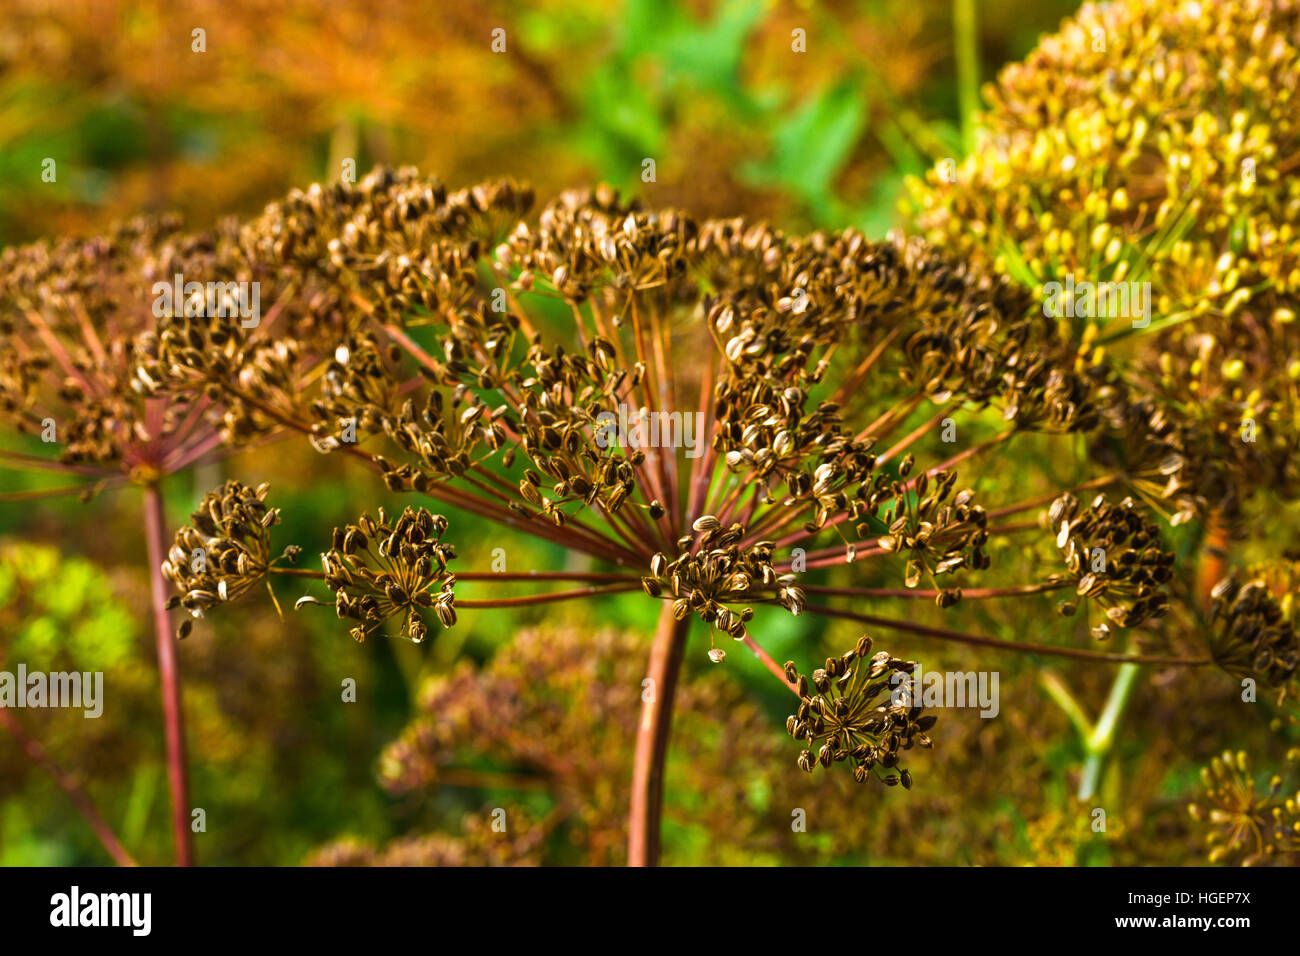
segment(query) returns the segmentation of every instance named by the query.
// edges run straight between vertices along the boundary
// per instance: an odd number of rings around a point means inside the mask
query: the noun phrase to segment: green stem
[[[967,154],[973,153],[975,146],[975,115],[979,108],[979,71],[978,32],[976,22],[976,0],[953,0],[954,38],[956,66],[963,147]]]
[[[1071,722],[1084,745],[1092,736],[1094,728],[1086,716],[1081,706],[1057,674],[1050,670],[1044,670],[1040,676],[1040,683],[1043,688]]]
[[[1090,736],[1085,739],[1086,760],[1078,794],[1079,800],[1088,800],[1096,793],[1105,762],[1114,744],[1115,732],[1128,700],[1140,669],[1139,664],[1125,663],[1119,668],[1104,708]]]

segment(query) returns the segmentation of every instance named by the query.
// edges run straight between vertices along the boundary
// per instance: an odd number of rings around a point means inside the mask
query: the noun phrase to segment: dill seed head
[[[874,773],[885,785],[911,787],[912,775],[898,764],[902,753],[915,747],[930,748],[931,740],[928,733],[938,718],[923,713],[923,708],[915,703],[911,676],[916,662],[900,660],[883,651],[871,656],[872,640],[864,635],[854,648],[840,657],[827,659],[824,668],[816,669],[811,676],[797,675],[801,702],[795,714],[787,718],[787,732],[807,747],[796,759],[800,769],[811,773],[815,766],[829,767],[833,762],[850,762],[856,782],[863,783]],[[786,674],[798,673],[792,661],[786,665]]]
[[[273,563],[270,556],[270,528],[279,522],[279,509],[268,508],[265,501],[270,487],[264,483],[253,489],[237,481],[228,481],[222,487],[206,494],[191,516],[189,524],[179,529],[161,570],[164,577],[175,585],[180,593],[169,600],[168,607],[184,607],[194,617],[201,617],[206,610],[223,602],[236,600],[264,579]],[[291,547],[280,556],[292,560],[297,557],[298,549]],[[188,633],[187,621],[180,626]]]
[[[413,718],[397,739],[385,747],[378,762],[379,784],[396,796],[429,793],[462,768],[488,762],[517,768],[573,810],[571,836],[558,851],[572,862],[574,852],[586,852],[588,863],[623,863],[627,836],[626,782],[634,762],[636,729],[640,726],[645,657],[645,635],[602,628],[583,630],[554,621],[520,630],[485,663],[460,660],[453,668],[428,675],[415,698]],[[674,740],[668,755],[672,785],[664,794],[668,806],[692,807],[693,824],[712,834],[706,859],[724,861],[740,848],[789,839],[788,806],[807,806],[810,818],[845,807],[843,786],[806,787],[808,781],[787,772],[780,737],[772,734],[769,720],[737,683],[686,670],[675,691]],[[757,780],[772,788],[771,809],[765,814],[736,813]]]
[[[873,497],[881,501],[892,500],[892,504],[879,516],[889,531],[875,542],[884,550],[906,556],[904,581],[908,587],[917,587],[923,575],[935,576],[952,573],[963,568],[982,570],[990,563],[982,548],[988,539],[986,515],[983,508],[972,503],[973,492],[968,489],[953,493],[957,477],[956,472],[940,471],[933,475],[921,474],[909,488],[895,481],[886,489],[880,482]],[[911,461],[904,459],[901,477],[905,477]]]
[[[440,541],[448,526],[446,517],[408,506],[392,523],[381,506],[377,520],[366,513],[356,523],[333,529],[333,547],[321,555],[326,584],[335,594],[335,606],[339,618],[360,622],[350,632],[359,643],[386,620],[401,616],[401,635],[415,643],[423,642],[428,632],[421,611],[432,609],[444,628],[455,625],[454,591],[455,577],[447,571],[448,562],[456,557],[454,547]]]
[[[1255,678],[1267,686],[1284,686],[1294,679],[1300,666],[1300,639],[1294,622],[1270,591],[1266,581],[1259,579],[1240,581],[1233,575],[1218,582],[1213,589],[1209,614],[1212,630],[1210,643],[1214,661],[1233,676]]]
[[[650,596],[672,601],[679,620],[692,613],[736,640],[742,640],[747,636],[746,625],[753,617],[753,608],[734,606],[763,597],[768,590],[775,602],[797,616],[805,602],[804,591],[794,584],[795,575],[778,573],[772,563],[772,541],[760,541],[744,549],[736,543],[744,534],[744,527],[737,522],[725,527],[713,516],[703,516],[692,524],[698,536],[686,536],[678,543],[686,546],[672,562],[660,552],[653,555],[650,562],[650,575],[642,578],[642,589]],[[725,658],[725,652],[709,653],[715,664]]]
[[[1104,464],[1103,480],[1190,515],[1218,494],[1201,471],[1202,437],[1158,403],[1145,407],[1116,371],[1043,316],[1026,288],[913,240],[870,241],[856,229],[796,236],[744,220],[697,220],[673,209],[647,209],[606,187],[564,193],[525,220],[526,195],[510,186],[484,187],[456,196],[411,172],[375,172],[362,187],[319,187],[294,195],[239,231],[237,262],[294,284],[274,333],[185,328],[184,317],[164,317],[148,354],[167,386],[249,407],[243,434],[280,425],[307,438],[313,447],[375,468],[390,491],[420,493],[622,569],[642,568],[641,589],[681,623],[695,616],[711,626],[710,660],[725,661],[716,634],[750,641],[756,610],[766,604],[803,614],[813,593],[848,599],[887,589],[807,585],[800,576],[839,565],[847,578],[867,559],[894,564],[908,588],[931,585],[937,607],[952,613],[964,594],[1011,601],[1042,587],[979,588],[972,579],[991,569],[992,548],[1033,525],[993,521],[1037,504],[984,505],[1023,484],[979,463],[980,496],[960,478],[974,458],[1028,433],[1040,445],[1087,444],[1098,456],[1070,456],[1080,472]],[[450,626],[456,614],[442,519],[410,509],[338,528],[322,566],[337,611],[359,641],[394,616],[412,641],[425,638],[424,609]],[[851,760],[857,776],[909,787],[897,755],[928,740],[932,722],[910,698],[910,662],[856,650],[811,674],[791,677],[802,698],[790,732],[809,746],[799,763]],[[1058,513],[1070,576],[1118,625],[1131,626],[1163,613],[1167,557],[1128,500]],[[669,419],[658,441],[633,441],[622,429],[654,413]],[[574,600],[636,586],[616,571],[611,584],[536,597]],[[951,414],[965,431],[956,448],[937,426]],[[1110,552],[1105,570],[1075,560],[1103,545]]]
[[[216,280],[211,237],[183,235],[174,217],[138,217],[115,225],[101,237],[67,238],[5,249],[0,255],[0,323],[0,417],[19,432],[43,435],[49,422],[56,426],[52,441],[61,464],[107,481],[152,481],[183,468],[201,453],[211,454],[214,425],[198,395],[180,394],[146,407],[147,390],[142,390],[137,372],[152,343],[155,323],[154,281],[182,272]]]
[[[1128,385],[1115,373],[1098,376],[1110,398],[1105,411],[1107,440],[1095,442],[1091,450],[1099,463],[1123,473],[1128,484],[1145,499],[1168,503],[1175,510],[1170,519],[1172,525],[1181,525],[1212,510],[1220,515],[1234,515],[1240,506],[1239,489],[1224,456],[1217,452],[1202,429],[1170,409],[1168,405]]]
[[[1066,493],[1053,501],[1046,516],[1049,527],[1056,532],[1056,545],[1065,562],[1069,577],[1075,580],[1077,599],[1095,601],[1104,611],[1107,619],[1093,629],[1094,638],[1106,639],[1113,627],[1130,628],[1164,615],[1169,605],[1164,587],[1171,579],[1175,555],[1162,549],[1159,529],[1139,512],[1135,501],[1129,496],[1114,505],[1108,502],[1105,495],[1097,495],[1087,507],[1081,507],[1075,495]],[[1071,601],[1062,606],[1062,613],[1074,614],[1075,602]]]
[[[644,388],[648,365],[627,334],[653,324],[671,349],[716,348],[717,377],[709,397],[711,458],[761,504],[768,525],[793,524],[808,536],[835,528],[850,551],[881,550],[901,556],[905,583],[988,567],[986,515],[950,468],[930,469],[910,450],[898,464],[880,461],[868,424],[880,411],[863,407],[869,397],[905,416],[919,401],[993,403],[1018,430],[1083,431],[1096,427],[1099,413],[1091,379],[1077,373],[1053,328],[1032,315],[1026,295],[1003,280],[950,261],[917,241],[869,242],[856,231],[800,237],[733,220],[698,222],[674,210],[647,211],[606,188],[565,193],[544,208],[537,222],[519,221],[491,248],[479,241],[494,216],[526,205],[514,186],[485,187],[457,201],[433,181],[379,171],[357,188],[314,188],[287,201],[241,231],[241,254],[263,269],[281,268],[324,296],[339,295],[337,320],[240,348],[230,356],[164,321],[160,337],[179,380],[255,395],[249,433],[278,416],[299,425],[319,452],[346,450],[370,459],[392,491],[427,492],[469,476],[489,459],[526,459],[509,480],[511,519],[554,539],[538,522],[562,530],[580,511],[638,536],[633,549],[664,553],[673,540],[689,560],[651,571],[643,588],[742,637],[747,607],[722,608],[725,600],[772,599],[797,613],[805,604],[802,590],[763,571],[773,542],[745,542],[754,554],[712,555],[744,540],[744,523],[714,515],[689,514],[648,475],[646,450],[601,441],[601,417],[625,412],[628,392]],[[881,339],[897,342],[868,389],[844,402],[810,399],[837,349],[848,355]],[[568,304],[579,336],[532,318],[523,304],[541,293]],[[402,328],[437,327],[436,348],[412,349]],[[295,374],[316,356],[324,367],[310,390],[294,389]],[[474,263],[480,260],[502,283],[486,297]],[[960,590],[946,587],[939,606],[956,604]],[[745,588],[726,583],[740,569],[751,579]],[[682,543],[687,528],[709,540]],[[286,230],[303,238],[281,243]]]

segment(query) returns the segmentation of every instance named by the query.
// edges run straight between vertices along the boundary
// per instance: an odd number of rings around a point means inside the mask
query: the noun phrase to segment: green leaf
[[[744,174],[756,185],[784,187],[801,198],[817,213],[824,215],[835,206],[833,184],[863,132],[867,115],[864,95],[856,81],[850,77],[826,88],[803,104],[775,128],[771,140],[772,154],[764,161],[747,165]]]

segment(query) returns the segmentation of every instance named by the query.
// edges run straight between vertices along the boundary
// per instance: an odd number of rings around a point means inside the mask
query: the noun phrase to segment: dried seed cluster
[[[305,191],[296,190],[247,223],[233,223],[202,241],[206,257],[187,263],[187,276],[203,281],[257,281],[266,315],[255,327],[230,319],[213,320],[175,307],[140,342],[133,383],[142,393],[181,395],[198,391],[220,402],[226,440],[241,443],[282,425],[286,414],[305,413],[303,378],[317,379],[318,365],[347,342],[350,319],[360,309],[385,315],[464,303],[478,286],[474,266],[484,244],[531,204],[531,192],[508,182],[485,184],[453,193],[409,168],[376,170],[357,184],[314,185]],[[339,431],[338,422],[321,421],[322,439]],[[325,388],[338,383],[338,368]],[[364,409],[357,409],[343,417],[359,417]]]
[[[187,462],[188,452],[208,429],[203,418],[192,414],[192,399],[182,396],[149,416],[133,385],[135,364],[154,323],[152,286],[155,280],[207,260],[207,240],[180,234],[174,217],[139,217],[115,226],[107,235],[88,240],[69,238],[4,249],[0,256],[0,413],[17,431],[49,438],[46,428],[52,422],[61,463],[106,476],[152,479]]]
[[[988,147],[963,165],[960,182],[919,188],[922,222],[958,259],[916,240],[870,241],[855,229],[794,236],[743,219],[698,221],[676,210],[648,210],[607,187],[563,193],[531,220],[532,191],[507,179],[453,192],[410,169],[375,171],[361,183],[297,190],[250,221],[187,237],[169,219],[135,220],[101,239],[41,244],[0,252],[0,412],[30,434],[54,407],[64,465],[150,481],[216,450],[288,429],[378,467],[390,491],[427,493],[622,567],[645,567],[644,592],[741,640],[762,601],[801,613],[806,592],[773,564],[785,546],[835,534],[809,567],[883,553],[901,556],[909,589],[929,578],[942,609],[962,598],[939,578],[989,568],[988,541],[1033,529],[996,527],[954,470],[966,458],[939,447],[913,417],[997,409],[1012,433],[1074,433],[1123,500],[1056,498],[1046,518],[1068,571],[1030,588],[985,589],[982,598],[1032,593],[1065,583],[1106,612],[1097,638],[1165,616],[1174,561],[1134,498],[1182,522],[1211,511],[1235,519],[1249,490],[1300,490],[1299,188],[1293,174],[1300,146],[1294,103],[1300,33],[1298,0],[1119,1],[1083,10],[992,90]],[[392,751],[385,781],[398,790],[471,728],[506,743],[512,755],[581,793],[607,785],[610,741],[640,716],[626,639],[567,645],[550,657],[534,636],[511,667],[442,688],[435,702],[455,704],[465,685],[485,699]],[[851,760],[855,777],[911,786],[900,752],[928,745],[934,719],[913,704],[909,663],[863,641],[807,678],[786,665],[802,699],[787,728],[804,745],[800,767]],[[396,616],[411,641],[425,639],[424,609],[456,621],[446,518],[413,508],[336,529],[323,574],[357,641]],[[193,615],[243,594],[272,571],[266,490],[232,482],[209,494],[172,546],[164,571]],[[1300,667],[1292,594],[1276,600],[1273,579],[1253,572],[1213,590],[1214,659],[1229,672],[1285,686]],[[1243,755],[1223,757],[1206,773],[1213,854],[1260,860],[1297,840],[1296,802],[1255,796]],[[1042,284],[1064,278],[1153,283],[1157,326],[1142,336],[1107,317],[1054,321],[1043,314]],[[702,468],[686,477],[674,450],[612,447],[597,440],[602,415],[700,408]],[[258,326],[202,314],[189,299],[159,313],[148,290],[176,274],[206,282],[258,282],[268,311]],[[457,856],[436,842],[395,846],[385,859],[442,860]],[[551,737],[586,743],[570,761],[557,756]],[[550,699],[532,687],[558,672],[563,686]],[[843,597],[888,590],[807,587]]]
[[[1167,503],[1175,510],[1169,521],[1176,527],[1212,511],[1225,516],[1238,513],[1241,490],[1226,460],[1217,454],[1208,436],[1170,406],[1126,385],[1111,375],[1105,389],[1111,400],[1106,409],[1107,429],[1089,450],[1099,463],[1122,472],[1127,483],[1146,500]]]
[[[793,662],[786,663],[786,677],[797,686],[801,700],[797,712],[787,719],[787,731],[797,740],[809,746],[798,755],[798,766],[810,774],[817,763],[826,768],[833,762],[851,761],[856,782],[865,783],[874,771],[883,784],[911,789],[911,773],[898,765],[902,752],[915,747],[929,748],[932,744],[928,732],[937,720],[914,701],[912,675],[916,662],[897,659],[882,650],[871,657],[872,640],[865,635],[844,656],[826,659],[825,666],[814,671],[810,679],[798,672]],[[884,703],[876,703],[882,694],[888,695]],[[881,773],[898,767],[899,773]]]
[[[878,497],[892,498],[892,505],[881,516],[889,532],[877,539],[878,546],[888,552],[908,555],[905,571],[906,587],[916,587],[924,574],[932,578],[964,568],[979,570],[989,567],[989,559],[983,548],[988,539],[986,514],[983,508],[973,503],[974,493],[968,488],[952,494],[958,475],[952,471],[939,471],[932,477],[925,472],[906,486],[897,481],[891,483],[886,497],[881,487],[868,498],[866,513],[872,513]],[[950,606],[960,598],[956,589],[946,589],[940,597],[940,606]],[[907,455],[899,467],[899,478],[906,479],[913,468],[913,456]],[[859,534],[869,534],[869,524],[859,524]]]
[[[633,766],[636,731],[641,721],[646,642],[643,634],[601,628],[585,631],[555,621],[520,631],[482,666],[463,659],[450,671],[430,675],[416,697],[416,714],[398,738],[384,749],[378,765],[380,784],[396,796],[423,795],[484,764],[508,769],[526,785],[545,787],[558,808],[551,819],[564,822],[563,860],[571,863],[576,851],[588,865],[622,865],[627,841],[627,781]],[[810,818],[861,818],[861,802],[845,800],[854,786],[846,780],[822,780],[820,787],[786,769],[781,738],[770,733],[770,721],[737,683],[685,669],[675,694],[674,739],[667,757],[672,784],[664,793],[669,815],[680,806],[699,833],[708,834],[702,860],[723,863],[760,847],[774,853],[805,846],[808,853],[819,853],[789,827],[789,807],[806,806]],[[736,812],[758,782],[772,789],[767,808]]]
[[[644,644],[634,635],[602,629],[588,635],[571,628],[524,629],[481,669],[464,660],[452,672],[431,677],[422,688],[417,701],[418,715],[398,739],[386,748],[379,765],[381,783],[390,793],[405,794],[437,783],[441,767],[454,764],[465,746],[557,779],[565,791],[582,794],[588,807],[611,773],[626,773],[631,764],[627,746],[639,716]]]
[[[461,822],[462,834],[457,836],[438,833],[399,837],[378,847],[352,838],[343,838],[319,848],[308,857],[304,865],[322,867],[435,867],[537,866],[542,864],[542,856],[549,830],[534,819],[522,808],[510,807],[507,816],[509,824],[504,830],[494,827],[493,811],[499,808],[489,806],[476,813],[466,813]]]
[[[378,520],[364,513],[356,524],[334,529],[332,548],[321,555],[326,584],[335,594],[335,605],[338,617],[361,622],[349,632],[359,642],[386,620],[401,615],[403,636],[415,643],[423,642],[428,632],[420,611],[432,608],[444,628],[455,625],[454,590],[455,578],[447,570],[448,562],[455,557],[454,547],[440,541],[449,524],[445,517],[409,507],[392,523],[382,507],[378,509]]]
[[[1109,472],[1105,477],[1186,516],[1206,508],[1217,493],[1193,459],[1210,447],[1192,425],[1158,402],[1145,406],[1126,380],[1040,313],[1028,291],[912,240],[869,241],[854,231],[793,236],[745,220],[696,221],[674,210],[647,210],[607,188],[564,193],[528,220],[529,191],[504,182],[453,194],[406,169],[373,173],[359,186],[313,187],[244,224],[224,227],[192,250],[216,275],[266,283],[264,320],[253,328],[174,307],[133,350],[132,395],[167,400],[181,396],[231,444],[283,428],[304,435],[319,452],[340,452],[378,469],[390,491],[422,493],[623,568],[650,566],[641,586],[682,620],[693,614],[736,639],[748,639],[756,607],[767,602],[799,614],[807,600],[784,550],[805,545],[809,571],[835,563],[897,555],[909,589],[930,582],[940,609],[957,605],[970,577],[990,569],[990,536],[1034,533],[1031,526],[992,527],[985,506],[957,478],[962,461],[1024,433],[1078,433]],[[322,562],[336,609],[359,641],[392,617],[414,642],[426,638],[423,610],[434,609],[445,626],[456,619],[444,519],[413,509],[339,529]],[[1110,625],[1134,626],[1163,613],[1170,561],[1128,499],[1052,518],[1081,594],[1102,602]],[[853,759],[861,773],[883,766],[917,734],[913,708],[874,710],[873,696],[854,683],[850,697],[823,694],[816,717],[823,730],[850,714],[827,759]],[[684,465],[677,446],[601,440],[604,416],[676,414],[679,440],[698,414],[697,445]],[[952,449],[932,432],[950,411],[978,434]],[[828,668],[871,684],[873,663]],[[980,598],[1001,599],[1036,589],[986,588]],[[1108,549],[1105,569],[1090,566],[1095,547]],[[847,598],[860,588],[821,588],[822,593]]]
[[[871,356],[882,338],[899,343],[895,374],[872,375],[873,394],[884,408],[918,392],[938,404],[956,399],[999,406],[1007,420],[1024,430],[1070,431],[1094,428],[1100,419],[1090,380],[1075,373],[1051,325],[1032,313],[1028,297],[1005,283],[950,261],[919,242],[871,243],[853,231],[802,238],[784,237],[761,228],[721,223],[706,226],[711,265],[722,250],[736,257],[716,282],[724,294],[704,301],[713,334],[729,362],[728,377],[715,389],[714,415],[720,424],[715,444],[729,467],[770,485],[782,479],[788,492],[781,504],[809,508],[808,529],[820,529],[855,501],[886,501],[890,475],[878,472],[875,437],[846,423],[872,420],[858,401],[849,406],[826,400],[809,409],[809,390],[821,383],[829,367],[827,346],[843,346]]]
[[[1252,677],[1269,686],[1284,686],[1295,677],[1300,666],[1300,637],[1293,621],[1279,604],[1263,580],[1250,580],[1243,583],[1235,577],[1227,577],[1214,586],[1209,616],[1212,627],[1211,648],[1215,661],[1228,672],[1238,677]]]
[[[330,268],[365,281],[361,293],[390,316],[400,318],[414,311],[435,312],[465,303],[477,284],[475,265],[484,247],[533,205],[532,190],[505,178],[449,193],[439,183],[421,177],[414,168],[375,171],[348,196],[336,185],[331,196],[317,186],[292,199],[284,212],[290,220],[300,216],[304,226],[293,238],[294,245],[272,250],[277,257],[318,267],[323,244]],[[258,229],[259,239],[266,241],[266,230]]]
[[[863,489],[872,473],[871,436],[856,437],[842,422],[843,410],[830,401],[808,410],[807,389],[825,374],[824,350],[892,327],[905,318],[911,336],[900,384],[919,378],[936,401],[959,395],[1002,404],[1009,417],[1027,428],[1081,429],[1096,423],[1088,382],[1054,360],[1053,332],[1001,285],[951,265],[918,244],[871,244],[855,234],[790,238],[761,225],[726,222],[699,224],[673,211],[646,213],[608,189],[567,193],[543,210],[536,228],[521,221],[487,261],[503,281],[496,291],[469,286],[434,309],[416,308],[384,286],[367,286],[359,293],[368,316],[401,314],[405,323],[441,325],[440,352],[419,355],[419,371],[429,383],[450,389],[448,401],[435,388],[422,395],[392,389],[395,353],[366,334],[353,333],[336,347],[311,410],[318,449],[338,448],[340,427],[352,422],[360,442],[383,431],[407,458],[387,470],[391,488],[420,488],[463,472],[478,455],[518,447],[535,467],[522,477],[513,511],[564,526],[569,504],[615,514],[632,498],[657,521],[667,507],[637,479],[643,452],[622,454],[595,441],[596,423],[645,382],[646,362],[628,360],[628,327],[701,309],[727,363],[726,376],[715,385],[713,445],[729,467],[763,486],[782,478],[789,492],[779,506],[810,509],[810,526],[823,527],[854,495],[884,499],[885,474]],[[546,344],[523,324],[522,296],[557,295],[594,327],[579,351]],[[367,276],[344,263],[341,281],[360,286]],[[531,341],[523,356],[512,347],[523,330]],[[715,294],[702,292],[699,274],[708,273]],[[797,305],[788,292],[792,283],[801,291]]]
[[[271,559],[270,528],[280,521],[279,508],[268,508],[265,502],[270,487],[264,483],[253,489],[237,481],[228,481],[220,488],[206,494],[187,525],[179,529],[161,570],[165,578],[173,583],[181,593],[169,599],[168,607],[184,607],[194,617],[202,617],[204,612],[222,602],[236,600],[264,579],[273,563]],[[188,635],[193,621],[182,621],[178,633],[182,638]],[[289,560],[297,559],[298,549],[292,546],[280,556]]]
[[[1070,574],[1076,581],[1077,598],[1096,601],[1108,618],[1092,628],[1092,635],[1100,641],[1109,637],[1113,627],[1130,628],[1165,615],[1169,600],[1163,586],[1171,579],[1174,554],[1161,548],[1159,529],[1141,514],[1131,496],[1115,504],[1110,504],[1104,494],[1096,496],[1088,506],[1081,508],[1075,495],[1065,494],[1054,500],[1046,516],[1050,527],[1057,530],[1056,542]],[[1059,609],[1064,615],[1074,615],[1078,601],[1064,601]]]
[[[344,450],[370,459],[393,491],[438,492],[496,458],[507,472],[524,456],[505,503],[515,515],[564,528],[583,509],[662,550],[694,519],[668,498],[663,454],[600,442],[601,416],[645,407],[649,369],[667,376],[667,355],[713,349],[719,361],[710,399],[698,398],[712,428],[700,438],[753,497],[768,525],[782,512],[801,519],[805,536],[835,530],[851,562],[861,549],[905,555],[904,581],[987,567],[985,516],[949,468],[923,469],[909,452],[897,467],[874,450],[882,432],[925,402],[998,406],[1015,431],[1089,431],[1100,424],[1099,376],[1077,372],[1067,345],[1014,285],[946,259],[916,240],[873,243],[854,231],[798,237],[739,220],[697,222],[673,210],[649,212],[606,188],[565,193],[543,209],[537,221],[505,225],[532,201],[526,190],[501,183],[454,195],[408,171],[376,171],[358,187],[317,188],[295,195],[240,230],[234,260],[281,283],[292,319],[276,332],[191,328],[193,316],[165,316],[140,370],[151,381],[219,397],[248,417],[229,436],[286,425],[307,432],[319,452]],[[865,356],[836,371],[870,376],[871,389],[847,389],[845,402],[811,399],[837,354]],[[532,305],[540,298],[562,301],[574,314],[568,330],[541,323]],[[436,345],[426,350],[410,336],[424,327],[437,329]],[[683,368],[665,388],[705,386]],[[953,586],[937,599],[941,607],[957,603]],[[503,238],[492,247],[481,239],[496,228]],[[485,267],[501,285],[484,288]],[[419,251],[437,246],[437,261]]]
[[[747,637],[746,624],[754,617],[751,606],[736,610],[727,606],[763,598],[762,591],[773,590],[776,602],[794,615],[799,615],[805,602],[805,592],[794,584],[795,574],[777,574],[772,562],[773,542],[763,540],[743,549],[738,543],[744,536],[744,526],[737,523],[724,527],[714,515],[697,518],[692,527],[696,535],[684,535],[677,543],[683,550],[672,562],[662,553],[653,554],[650,564],[650,575],[641,577],[643,590],[653,598],[671,599],[674,617],[681,621],[692,613],[738,641]],[[712,647],[710,657],[716,664],[725,659],[725,651]]]

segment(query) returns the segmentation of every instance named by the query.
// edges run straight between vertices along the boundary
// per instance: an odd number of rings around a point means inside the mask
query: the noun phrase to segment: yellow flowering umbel
[[[1192,819],[1206,828],[1205,841],[1210,862],[1237,863],[1246,867],[1269,862],[1282,863],[1285,855],[1300,852],[1300,792],[1281,797],[1284,783],[1280,776],[1274,775],[1266,789],[1257,789],[1246,753],[1226,751],[1201,770],[1202,795],[1187,807]],[[1288,755],[1289,761],[1300,757],[1300,751],[1292,750]]]
[[[912,775],[898,764],[902,752],[917,746],[928,749],[932,744],[928,732],[937,720],[915,704],[911,675],[917,662],[900,660],[883,651],[871,656],[872,639],[863,635],[855,647],[840,657],[826,658],[825,666],[814,671],[810,677],[800,674],[792,661],[785,665],[786,678],[796,686],[801,701],[795,714],[787,718],[787,730],[791,736],[809,746],[799,754],[797,762],[801,770],[811,773],[815,766],[829,767],[832,762],[852,762],[854,780],[864,784],[873,774],[887,786],[912,787]],[[883,703],[876,702],[883,693],[886,697]],[[882,773],[898,767],[898,773]]]
[[[983,92],[988,103],[982,146],[958,166],[953,183],[934,173],[911,185],[913,212],[928,240],[994,266],[1041,292],[1048,282],[1150,283],[1150,326],[1135,329],[1130,315],[1078,315],[1071,334],[1091,360],[1104,351],[1128,356],[1130,383],[1159,399],[1213,441],[1213,454],[1234,464],[1238,487],[1300,489],[1300,324],[1300,179],[1300,129],[1292,93],[1300,83],[1300,6],[1292,0],[1204,0],[1195,4],[1148,0],[1120,0],[1103,4],[1087,3],[1021,63],[1011,65]],[[1227,487],[1220,511],[1231,515],[1236,498]]]

